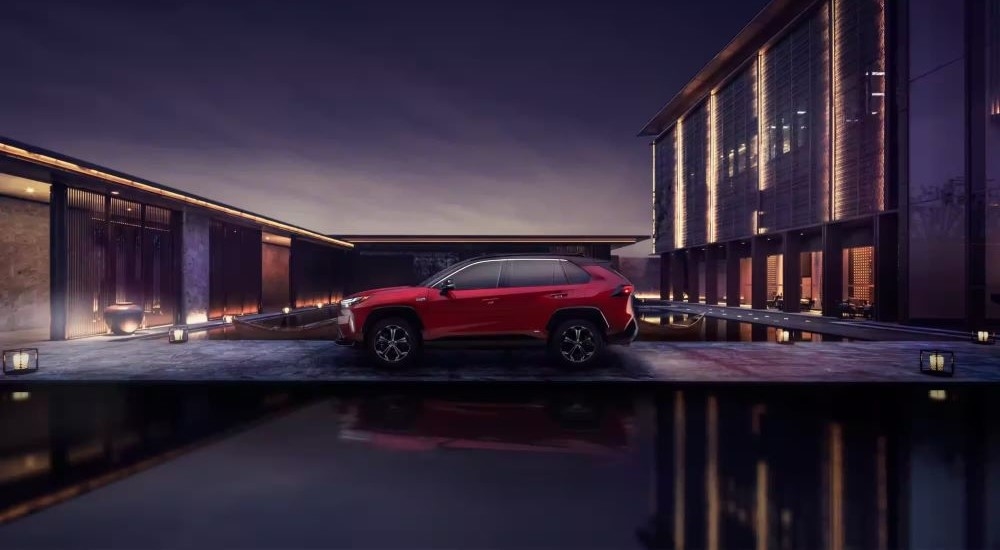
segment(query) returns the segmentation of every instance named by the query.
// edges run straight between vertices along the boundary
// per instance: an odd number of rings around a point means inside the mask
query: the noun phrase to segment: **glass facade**
[[[814,15],[796,27],[783,38],[768,48],[762,57],[760,105],[762,109],[761,140],[763,155],[760,177],[761,201],[758,233],[821,223],[826,220],[828,189],[827,181],[828,135],[828,17],[826,5]]]
[[[709,111],[707,103],[704,102],[685,116],[682,127],[681,155],[683,200],[684,210],[684,241],[687,246],[703,244],[708,241],[708,208],[709,198],[708,177],[709,155]]]
[[[885,171],[884,148],[886,89],[885,43],[885,0],[834,0],[833,39],[833,93],[834,115],[834,218],[840,220],[878,212],[885,208]]]
[[[757,210],[758,175],[757,144],[757,63],[755,59],[750,65],[717,93],[715,101],[714,124],[717,165],[715,189],[716,224],[716,240],[721,241],[734,239],[754,234],[754,217]]]
[[[656,251],[662,251],[670,250],[676,247],[675,234],[675,216],[674,207],[676,158],[675,153],[675,127],[667,131],[664,137],[653,144],[654,164],[654,209],[655,225],[654,232]]]
[[[1000,319],[1000,154],[985,154],[986,170],[986,256],[985,260],[986,276],[986,318],[991,319]],[[987,15],[987,36],[986,77],[988,110],[986,125],[986,151],[1000,151],[1000,0],[988,0]]]

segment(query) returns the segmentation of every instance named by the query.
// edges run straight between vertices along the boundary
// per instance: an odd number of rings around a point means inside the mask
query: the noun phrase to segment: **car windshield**
[[[424,287],[429,287],[447,274],[468,263],[472,260],[467,260],[460,262],[448,266],[432,275],[426,279],[417,284],[417,286]]]

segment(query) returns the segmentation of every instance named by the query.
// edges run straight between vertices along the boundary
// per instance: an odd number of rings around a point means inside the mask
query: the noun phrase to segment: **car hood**
[[[367,296],[371,297],[377,295],[392,293],[400,291],[417,289],[418,287],[412,286],[400,286],[386,287],[371,289],[355,293],[349,296],[345,297],[345,299],[363,296]]]

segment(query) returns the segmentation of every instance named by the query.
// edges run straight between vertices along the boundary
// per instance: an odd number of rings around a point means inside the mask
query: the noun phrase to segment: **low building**
[[[242,315],[338,301],[344,292],[353,245],[346,241],[22,143],[0,138],[0,256],[5,267],[0,273],[0,333],[20,332],[55,339],[67,339],[106,333],[103,308],[116,303],[132,302],[144,308],[146,327],[179,323],[195,323],[230,315]]]
[[[779,300],[786,311],[809,309],[835,316],[843,309],[863,307],[879,320],[983,326],[1000,322],[1000,118],[1000,0],[773,0],[747,26],[643,127],[639,135],[652,137],[655,251],[661,258],[661,296],[762,309]]]
[[[486,254],[525,253],[579,254],[611,260],[613,248],[626,246],[648,238],[648,236],[545,236],[516,235],[496,236],[414,235],[346,235],[341,238],[355,244],[355,251],[350,288],[355,291],[371,288],[415,284],[452,264],[470,258]]]

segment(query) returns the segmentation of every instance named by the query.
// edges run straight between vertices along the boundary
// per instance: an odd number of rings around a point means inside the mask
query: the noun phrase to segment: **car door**
[[[429,340],[452,337],[469,337],[482,336],[496,333],[500,319],[497,294],[502,260],[485,260],[464,266],[437,285],[429,292],[425,307],[424,330],[424,338]],[[446,280],[454,284],[454,289],[443,294],[439,291]]]
[[[558,259],[525,258],[508,260],[504,267],[499,293],[503,300],[500,310],[500,328],[507,333],[534,336],[541,334],[553,312],[564,305],[563,300],[568,296],[566,276]]]

